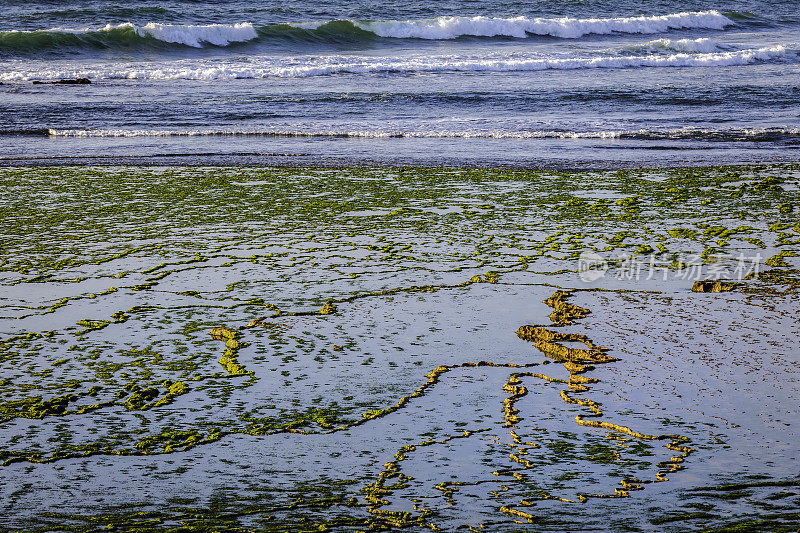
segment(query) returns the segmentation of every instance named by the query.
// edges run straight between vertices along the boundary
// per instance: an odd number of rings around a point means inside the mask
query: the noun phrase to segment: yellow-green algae
[[[429,169],[355,169],[324,173],[325,186],[335,193],[325,200],[302,197],[318,187],[314,169],[117,170],[71,168],[0,170],[0,180],[10,193],[0,217],[7,231],[0,270],[8,275],[8,287],[47,283],[79,287],[68,296],[42,302],[5,304],[6,322],[20,321],[0,339],[0,359],[17,364],[65,341],[76,348],[51,366],[84,365],[95,377],[59,381],[51,368],[24,368],[18,375],[41,376],[39,385],[17,378],[2,381],[2,418],[53,419],[114,410],[184,409],[192,405],[181,397],[190,392],[215,395],[222,401],[238,388],[248,387],[260,378],[247,368],[244,337],[280,329],[279,318],[308,316],[330,321],[345,303],[403,293],[421,295],[482,283],[501,284],[509,273],[529,271],[555,274],[574,271],[580,250],[649,254],[658,251],[677,272],[686,267],[676,260],[681,253],[697,253],[710,262],[719,251],[770,249],[763,263],[770,267],[736,289],[751,293],[767,289],[775,294],[797,290],[796,243],[792,205],[797,203],[797,191],[780,186],[796,166],[774,166],[663,170],[656,180],[652,171],[626,171],[604,175],[506,170]],[[552,325],[520,327],[520,336],[568,370],[568,380],[525,371],[510,373],[502,409],[517,470],[497,474],[519,482],[534,464],[525,454],[542,445],[521,439],[513,429],[521,417],[514,404],[527,393],[523,379],[532,378],[565,385],[561,399],[589,410],[576,418],[577,424],[640,440],[667,440],[674,457],[659,464],[654,480],[623,479],[613,492],[581,495],[582,499],[623,496],[680,469],[691,450],[678,435],[647,435],[602,419],[600,403],[574,394],[590,391],[592,366],[616,360],[584,335],[555,330],[585,317],[590,311],[569,302],[569,291],[557,291],[549,300]],[[4,462],[48,462],[77,457],[175,453],[238,434],[319,433],[342,431],[392,414],[428,391],[454,368],[489,367],[521,369],[537,365],[471,361],[434,367],[420,386],[391,403],[362,410],[305,406],[272,418],[244,415],[237,420],[213,420],[201,427],[169,427],[134,437],[121,431],[117,438],[39,451],[0,450]],[[392,285],[339,286],[301,282],[308,295],[269,302],[250,292],[246,278],[212,291],[170,287],[172,277],[264,264],[276,273],[274,284],[287,284],[317,271],[331,272],[337,280],[368,278],[381,267],[396,277]],[[306,525],[310,528],[346,526],[377,529],[410,526],[434,527],[433,510],[391,511],[380,497],[403,488],[402,461],[419,448],[481,433],[475,429],[456,436],[404,446],[365,492],[370,519],[345,517]],[[25,319],[46,314],[55,316],[87,302],[104,302],[139,290],[185,298],[167,307],[158,304],[98,312],[55,332],[25,332]],[[152,328],[159,322],[142,318],[160,315],[163,323],[185,319],[183,352],[169,353],[157,345],[125,346],[124,362],[109,360],[113,339],[129,321]],[[217,324],[192,323],[191,310],[205,307],[263,315],[234,330]],[[156,528],[170,513],[147,515],[108,515],[107,523],[124,530]],[[233,520],[211,512],[186,528],[238,527]],[[281,248],[241,255],[238,248],[282,234]],[[498,506],[498,512],[529,522],[537,518],[521,504]],[[600,180],[616,192],[617,200],[582,198]],[[352,228],[350,236],[331,238],[323,228],[343,220]],[[193,236],[201,223],[221,227],[206,242]],[[268,195],[237,184],[248,179],[269,182]],[[544,491],[524,501],[568,499]],[[452,497],[458,482],[444,482],[436,489]],[[193,333],[202,331],[221,338],[206,345]],[[106,198],[95,210],[81,208],[88,198]],[[441,270],[461,276],[459,281],[441,282]],[[348,506],[335,498],[309,505]],[[254,218],[265,222],[259,229],[243,230]],[[80,286],[88,280],[105,282],[102,288]],[[21,202],[17,189],[40,202]],[[49,191],[63,195],[55,203],[44,198]],[[410,239],[394,229],[429,237]],[[603,448],[594,457],[616,457]],[[586,348],[566,347],[565,342],[581,342]],[[498,195],[496,184],[509,187]]]

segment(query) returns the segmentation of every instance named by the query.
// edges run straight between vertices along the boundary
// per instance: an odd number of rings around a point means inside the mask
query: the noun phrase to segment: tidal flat
[[[0,254],[0,531],[364,531],[368,530],[523,531],[796,531],[800,526],[800,320],[800,165],[783,164],[646,170],[562,172],[509,169],[409,168],[328,168],[68,167],[0,169],[2,235]],[[581,270],[586,253],[602,268]],[[705,279],[726,281],[703,288],[693,284]]]

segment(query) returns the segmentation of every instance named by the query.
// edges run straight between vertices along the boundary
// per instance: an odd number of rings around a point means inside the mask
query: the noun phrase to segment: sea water
[[[238,0],[153,2],[136,0],[121,7],[98,1],[12,1],[0,7],[0,164],[124,161],[164,163],[337,164],[369,163],[567,166],[646,166],[761,161],[796,160],[800,137],[800,12],[795,1],[684,1],[639,2],[509,1],[419,3],[404,1],[258,3]],[[91,84],[67,85],[46,83],[85,77]]]

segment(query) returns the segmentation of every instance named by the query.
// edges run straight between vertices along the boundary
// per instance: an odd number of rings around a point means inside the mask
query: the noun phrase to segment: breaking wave
[[[429,39],[452,39],[463,36],[495,37],[499,36],[523,38],[533,35],[548,36],[573,39],[592,34],[601,35],[616,33],[643,34],[656,34],[674,30],[699,28],[720,30],[735,23],[718,11],[705,11],[703,12],[687,12],[656,16],[648,16],[580,19],[567,17],[561,18],[538,18],[516,17],[512,18],[468,17],[445,17],[416,21],[387,21],[355,23],[360,27],[382,37]]]
[[[0,32],[0,51],[28,51],[32,52],[57,49],[76,48],[92,48],[97,49],[141,47],[148,45],[162,47],[172,45],[200,48],[205,45],[226,46],[235,42],[243,42],[256,39],[258,35],[253,25],[248,23],[235,24],[189,25],[177,25],[154,23],[139,26],[129,23],[94,28],[77,29],[67,28],[54,28],[46,30],[26,31],[10,31]]]
[[[196,25],[150,23],[143,25],[128,23],[91,28],[55,28],[43,30],[17,30],[0,32],[0,52],[6,54],[89,49],[183,48],[224,47],[240,43],[257,42],[299,43],[332,43],[373,40],[382,38],[442,40],[463,37],[483,37],[526,38],[532,36],[548,36],[557,38],[574,39],[588,35],[629,34],[657,34],[675,30],[699,29],[722,30],[729,26],[740,24],[723,14],[714,10],[661,15],[611,18],[544,18],[514,17],[509,18],[444,16],[421,20],[385,21],[334,20],[317,22],[280,24],[257,27],[251,23]]]
[[[161,137],[196,136],[246,136],[287,137],[374,138],[441,138],[552,139],[624,139],[650,141],[671,140],[725,141],[734,142],[769,142],[800,139],[800,128],[769,128],[716,130],[694,129],[680,129],[664,131],[639,130],[629,131],[620,130],[583,132],[550,130],[520,131],[457,130],[421,130],[413,131],[391,130],[363,130],[359,131],[339,130],[281,130],[277,129],[251,130],[224,129],[173,130],[145,129],[134,130],[120,129],[33,129],[28,131],[27,135],[62,137]],[[19,131],[13,133],[5,132],[0,133],[21,135],[26,133]]]
[[[521,56],[517,54],[456,55],[368,56],[295,56],[289,58],[261,57],[250,58],[247,62],[233,61],[187,60],[115,64],[99,63],[72,68],[26,68],[22,65],[5,72],[0,71],[0,81],[56,80],[69,78],[159,80],[214,80],[311,77],[318,76],[357,74],[400,74],[454,72],[518,72],[552,70],[608,69],[690,67],[719,67],[740,66],[769,61],[798,60],[798,53],[783,46],[776,46],[734,51],[690,54],[682,53],[635,55],[601,55],[590,57],[543,57],[535,55]]]
[[[709,38],[687,39],[679,39],[675,40],[671,39],[661,38],[639,45],[630,46],[628,49],[635,52],[644,53],[661,53],[668,52],[691,53],[713,53],[723,51],[731,51],[732,47],[720,44]]]

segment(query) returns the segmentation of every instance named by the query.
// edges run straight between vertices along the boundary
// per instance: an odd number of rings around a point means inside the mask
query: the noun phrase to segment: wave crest
[[[783,45],[726,52],[691,54],[610,55],[566,58],[496,54],[467,56],[456,55],[395,57],[391,56],[301,56],[289,58],[276,58],[266,57],[254,59],[245,64],[234,61],[188,60],[136,63],[128,65],[110,65],[101,63],[76,69],[48,70],[19,67],[12,71],[0,72],[0,81],[54,80],[71,78],[172,80],[179,79],[198,80],[288,78],[357,74],[398,74],[456,72],[518,72],[552,70],[690,67],[715,67],[740,66],[786,58],[787,50]],[[793,51],[795,61],[798,54]]]
[[[568,131],[553,130],[507,131],[471,130],[460,131],[444,130],[418,130],[414,131],[394,130],[281,130],[274,129],[252,130],[219,129],[183,130],[160,130],[156,129],[142,130],[110,129],[85,130],[79,129],[59,129],[35,130],[36,134],[57,137],[162,137],[189,136],[237,136],[354,138],[444,138],[547,139],[579,140],[584,139],[622,139],[647,141],[688,140],[732,142],[770,142],[800,139],[800,129],[781,127],[766,128],[706,130],[701,129],[649,130]]]
[[[245,42],[277,42],[288,44],[296,42],[321,43],[357,42],[384,38],[405,39],[453,39],[466,36],[527,38],[534,35],[573,39],[592,34],[601,35],[617,33],[642,34],[654,34],[683,29],[708,29],[721,30],[736,23],[718,11],[676,13],[665,15],[610,18],[536,18],[518,17],[508,18],[447,16],[421,20],[384,21],[331,20],[318,22],[284,24],[256,27],[251,23],[192,25],[149,23],[141,26],[127,23],[91,28],[74,29],[61,27],[44,30],[16,30],[0,32],[0,53],[37,52],[76,48],[103,49],[146,47],[155,48],[186,47],[201,48],[208,45],[222,47]]]
[[[610,18],[594,18],[582,19],[566,17],[560,18],[492,18],[483,16],[471,17],[439,17],[432,19],[416,21],[383,21],[356,23],[361,28],[382,37],[429,39],[452,39],[464,36],[494,37],[499,36],[525,38],[531,35],[539,35],[573,39],[592,34],[601,35],[616,33],[645,34],[655,34],[677,29],[713,29],[720,30],[735,23],[716,10],[698,12],[685,12],[665,15]]]
[[[688,39],[679,39],[675,40],[671,39],[661,38],[649,42],[642,45],[628,47],[628,49],[637,52],[668,52],[691,53],[712,53],[731,50],[731,47],[720,44],[708,38]]]
[[[199,48],[206,44],[211,44],[217,46],[226,46],[231,43],[248,41],[258,38],[258,33],[251,23],[199,25],[177,25],[150,23],[136,30],[141,36],[149,36],[165,42],[182,44],[188,46]]]
[[[251,23],[198,25],[182,25],[151,23],[141,26],[128,23],[114,25],[110,24],[99,28],[83,28],[79,29],[58,27],[46,30],[24,31],[17,30],[0,32],[0,50],[25,51],[36,51],[67,48],[120,48],[146,44],[177,45],[200,48],[207,44],[218,46],[226,46],[232,43],[250,41],[258,38],[258,33]]]

